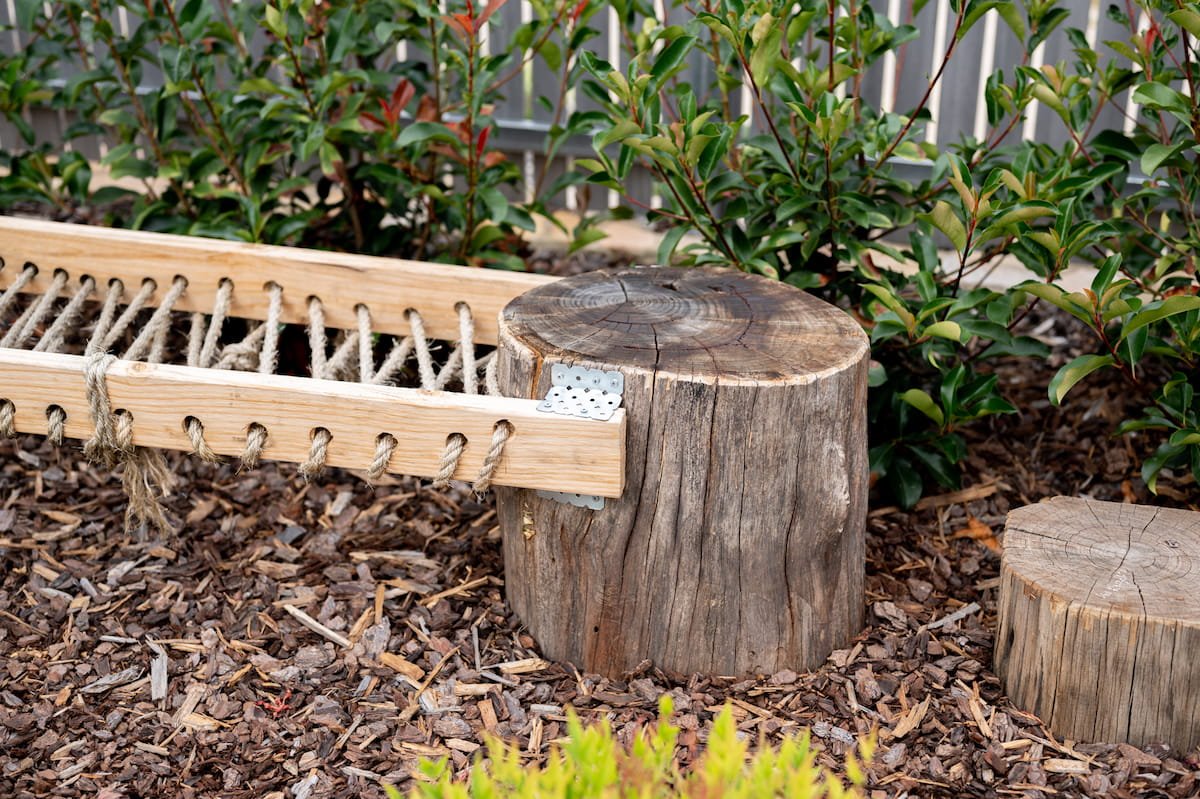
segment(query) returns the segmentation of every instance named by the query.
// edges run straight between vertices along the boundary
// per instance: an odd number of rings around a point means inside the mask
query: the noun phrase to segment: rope
[[[220,369],[232,369],[247,370],[259,364],[259,346],[266,333],[266,324],[259,324],[244,337],[241,341],[230,344],[223,348],[220,356],[213,368]]]
[[[100,349],[107,351],[125,331],[156,290],[156,285],[153,280],[145,279],[138,293],[112,325],[100,343]],[[121,286],[120,281],[114,279],[112,287]]]
[[[268,438],[267,428],[255,421],[249,425],[247,432],[246,445],[240,458],[243,468],[255,468],[259,463]]]
[[[485,380],[486,392],[492,396],[502,396],[497,376],[498,362],[498,358],[495,350],[483,359],[486,363],[485,374]]]
[[[307,480],[311,480],[318,476],[323,469],[327,458],[328,445],[332,439],[332,434],[326,428],[318,427],[313,432],[312,442],[308,458],[300,467],[300,473]]]
[[[47,409],[47,435],[51,442],[57,446],[61,446],[64,443],[66,415],[65,411],[61,406],[55,405],[50,405]]]
[[[18,435],[15,425],[15,406],[10,400],[4,399],[0,401],[0,437],[9,438],[14,438]]]
[[[390,434],[384,433],[377,436],[375,456],[367,470],[367,477],[373,481],[379,479],[385,472],[392,456],[399,445],[396,438]]]
[[[11,327],[7,333],[0,341],[0,347],[22,347],[29,338],[49,313],[66,283],[68,276],[64,270],[56,270],[54,278],[46,293],[42,295],[37,303],[31,305],[22,316],[23,324],[19,321]]]
[[[126,527],[133,527],[135,522],[149,524],[164,532],[171,528],[158,497],[167,495],[174,478],[159,450],[133,446],[133,416],[126,411],[118,411],[116,418],[117,442],[125,465],[122,477],[124,489],[129,500],[126,511]]]
[[[204,427],[200,420],[193,416],[188,416],[185,420],[184,429],[192,445],[193,453],[206,462],[215,464],[223,462],[221,458],[207,443],[204,436]]]
[[[415,309],[408,309],[407,314],[407,321],[409,322],[417,357],[419,372],[422,388],[429,389],[434,388],[436,381],[429,348],[420,314]]]
[[[467,394],[477,394],[477,384],[476,363],[474,351],[474,324],[469,305],[464,302],[459,302],[455,305],[459,316],[460,333],[459,350],[461,354],[461,361],[463,390]]]
[[[462,353],[461,348],[456,347],[452,352],[446,363],[439,371],[432,388],[439,391],[444,390],[446,386],[459,370],[461,365]]]
[[[308,331],[311,355],[311,376],[320,379],[325,378],[326,368],[326,354],[327,344],[323,306],[319,298],[315,297],[309,297],[308,306],[309,320]]]
[[[282,310],[282,287],[271,281],[267,286],[269,297],[267,317],[261,355],[258,370],[260,374],[274,374],[277,367],[279,333],[280,335],[280,321]]]
[[[360,304],[356,309],[358,328],[359,374],[359,383],[371,383],[374,370],[374,338],[372,334],[370,314],[367,306]]]
[[[93,341],[99,342],[105,338],[111,326],[116,315],[116,308],[124,292],[123,283],[118,279],[113,279],[107,287],[105,299],[100,315],[88,344],[90,350]]]
[[[206,318],[204,313],[198,311],[192,313],[190,317],[186,363],[190,367],[200,367],[200,356],[203,342]]]
[[[169,329],[171,311],[174,305],[187,288],[187,280],[181,276],[177,276],[173,281],[171,288],[163,299],[159,307],[154,310],[153,314],[124,354],[123,359],[128,360],[139,360],[157,339]]]
[[[95,290],[95,280],[87,275],[82,281],[80,287],[34,348],[34,351],[57,352],[61,349],[65,342],[65,334],[69,326],[74,323],[83,305]]]
[[[38,269],[31,264],[25,266],[21,273],[0,297],[0,317],[4,314],[26,286],[38,274]]]
[[[456,303],[459,338],[442,365],[436,365],[421,314],[412,308],[405,312],[411,335],[394,339],[388,354],[376,369],[376,338],[368,305],[355,306],[356,327],[344,332],[330,355],[325,312],[319,297],[309,297],[307,304],[312,376],[321,379],[336,379],[353,371],[358,383],[380,385],[391,383],[414,356],[419,384],[425,390],[442,390],[459,376],[465,394],[498,394],[495,353],[476,357],[474,317],[467,302]],[[113,407],[107,391],[107,372],[118,358],[109,351],[134,326],[159,287],[147,278],[126,304],[124,283],[115,279],[107,285],[98,319],[86,341],[84,364],[85,389],[94,431],[83,447],[86,457],[109,468],[124,465],[124,479],[130,498],[128,517],[165,528],[167,519],[157,499],[166,493],[172,479],[159,453],[134,445],[134,415]],[[191,313],[186,335],[186,363],[192,367],[253,370],[273,375],[278,367],[283,307],[283,287],[269,281],[266,318],[237,342],[221,347],[221,338],[233,301],[234,281],[221,278],[210,314]],[[87,275],[59,313],[54,312],[70,278],[65,271],[57,269],[45,292],[27,306],[0,340],[0,347],[20,347],[30,342],[44,324],[49,324],[33,350],[51,352],[62,351],[86,303],[97,291],[96,281]],[[173,313],[187,290],[187,279],[179,275],[124,350],[122,359],[163,362],[171,330]],[[481,493],[490,489],[505,448],[515,431],[511,423],[498,421],[475,481],[475,490]],[[433,484],[445,488],[458,470],[469,440],[457,431],[448,436]],[[300,474],[311,480],[325,468],[333,435],[326,427],[317,427]],[[377,437],[374,456],[365,473],[370,481],[385,474],[400,445],[395,435],[384,432]],[[245,447],[239,458],[244,468],[258,465],[270,438],[266,427],[254,422],[247,427]],[[202,420],[189,415],[182,425],[194,453],[206,462],[217,463],[222,459],[207,442]],[[6,313],[39,272],[35,266],[27,265],[0,297],[0,314]],[[66,412],[61,405],[46,408],[47,434],[57,444],[65,438]],[[16,436],[14,404],[4,399],[0,403],[0,436]]]
[[[88,459],[111,469],[118,463],[124,463],[123,484],[129,501],[126,512],[126,525],[131,528],[135,522],[149,524],[165,532],[170,525],[158,497],[167,494],[174,480],[159,451],[133,445],[133,416],[126,411],[114,412],[107,391],[106,372],[116,358],[107,352],[104,342],[114,340],[137,313],[129,313],[134,303],[114,323],[115,307],[124,291],[121,282],[114,280],[110,284],[100,319],[87,346],[85,361],[85,383],[90,415],[94,426],[94,435],[84,444],[84,452]],[[153,290],[153,281],[146,281],[134,300],[139,308]]]
[[[224,277],[219,284],[210,321],[204,335],[203,344],[199,352],[197,366],[207,368],[212,364],[220,338],[224,324],[229,312],[234,285],[232,281]]]
[[[358,351],[358,331],[349,331],[337,346],[333,354],[329,359],[325,368],[325,378],[330,379],[338,379],[348,371],[351,359]]]
[[[113,411],[107,392],[105,376],[108,368],[116,361],[116,357],[102,350],[96,349],[88,354],[85,361],[85,388],[89,406],[89,413],[94,425],[93,436],[84,444],[83,451],[89,461],[111,468],[116,465],[118,449]]]
[[[395,373],[399,371],[404,366],[413,350],[413,338],[405,337],[398,342],[394,344],[388,355],[371,380],[372,384],[381,385],[387,384]]]
[[[490,488],[493,476],[499,464],[505,446],[513,432],[513,426],[506,420],[500,420],[494,427],[493,434],[488,452],[486,454],[473,487],[475,493],[482,494]]]
[[[446,446],[441,458],[439,470],[432,483],[433,488],[444,489],[450,485],[450,480],[457,469],[467,443],[467,438],[460,433],[451,433],[447,439]]]

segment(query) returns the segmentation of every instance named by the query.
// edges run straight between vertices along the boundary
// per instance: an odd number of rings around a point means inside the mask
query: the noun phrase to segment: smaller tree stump
[[[864,535],[867,489],[866,394],[869,344],[860,326],[843,311],[782,283],[726,269],[646,268],[579,275],[526,293],[509,304],[501,315],[498,378],[505,396],[545,397],[554,364],[618,371],[623,375],[626,429],[624,494],[596,510],[564,504],[530,490],[497,490],[508,599],[548,656],[612,676],[649,660],[668,671],[740,675],[816,667],[860,630],[864,595]]]
[[[1041,717],[1060,736],[1080,741],[1125,742],[1138,746],[1165,742],[1181,753],[1200,745],[1200,513],[1170,509],[1062,497],[1011,511],[1007,519],[999,596],[1000,623],[995,652],[996,668],[1013,703]]]

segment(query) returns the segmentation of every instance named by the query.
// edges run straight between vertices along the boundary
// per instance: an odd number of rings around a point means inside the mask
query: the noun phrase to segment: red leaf
[[[380,118],[373,114],[368,112],[364,112],[359,114],[359,120],[365,129],[371,132],[380,132],[388,128]]]
[[[415,117],[416,121],[438,121],[438,115],[435,101],[430,95],[423,95],[419,102],[417,111]]]
[[[476,145],[476,158],[479,158],[482,154],[489,136],[491,128],[490,126],[481,130],[477,138]]]
[[[392,93],[391,102],[392,108],[398,113],[405,108],[415,95],[415,88],[411,82],[407,79],[402,79],[397,85]]]
[[[571,15],[571,24],[573,25],[577,23],[585,9],[586,9],[590,0],[581,0],[574,9]]]
[[[440,19],[457,34],[461,38],[465,40],[470,38],[472,27],[472,22],[466,15],[460,14],[444,15]]]
[[[486,6],[476,22],[476,30],[481,29],[488,19],[508,1],[506,0],[489,0]]]

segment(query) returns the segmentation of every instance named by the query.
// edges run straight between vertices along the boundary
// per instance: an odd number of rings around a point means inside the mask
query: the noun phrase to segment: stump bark
[[[1181,753],[1200,745],[1200,552],[1200,513],[1063,497],[1011,511],[1006,526],[1000,588],[1000,623],[995,655],[997,669],[1014,704],[1038,715],[1060,736],[1080,741],[1127,742],[1137,746],[1165,742]]]
[[[605,675],[626,672],[648,660],[667,671],[738,675],[813,668],[860,630],[864,596],[864,530],[867,493],[866,408],[868,342],[861,328],[842,311],[786,285],[731,270],[650,268],[586,274],[540,287],[514,300],[501,314],[498,375],[504,394],[539,399],[547,394],[552,363],[621,371],[627,428],[624,494],[599,511],[563,504],[526,490],[498,489],[508,599],[547,655]]]

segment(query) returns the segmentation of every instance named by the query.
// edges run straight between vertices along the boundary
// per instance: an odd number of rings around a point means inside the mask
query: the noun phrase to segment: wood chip
[[[1090,767],[1088,763],[1082,761],[1054,758],[1049,758],[1043,762],[1042,767],[1044,771],[1052,773],[1058,773],[1080,775],[1089,773]]]
[[[133,746],[142,751],[166,757],[170,755],[170,751],[165,747],[154,745],[139,741],[134,741]]]
[[[325,626],[303,611],[291,605],[284,605],[283,609],[304,626],[343,648],[349,649],[352,645],[349,639]]]
[[[146,643],[155,655],[151,662],[150,676],[151,688],[151,697],[153,701],[161,701],[166,699],[168,691],[168,658],[164,649],[155,642],[151,641]]]
[[[380,664],[397,672],[414,681],[419,682],[425,679],[425,672],[421,668],[402,657],[392,653],[385,652],[380,655],[379,660]]]
[[[924,719],[929,708],[932,697],[928,695],[924,700],[910,709],[891,732],[891,737],[896,738],[902,738],[915,729],[921,724]]]
[[[544,670],[550,666],[550,662],[540,658],[528,658],[496,664],[491,668],[497,669],[505,674],[525,674]]]
[[[201,713],[196,712],[192,712],[185,715],[181,720],[181,725],[190,729],[204,731],[213,731],[228,725],[216,719]]]
[[[142,674],[141,666],[132,666],[125,669],[105,676],[91,682],[79,689],[82,693],[91,694],[102,693],[137,680]]]
[[[482,696],[497,690],[496,684],[472,684],[456,682],[453,689],[454,695],[459,697],[478,696]]]
[[[486,730],[490,732],[496,729],[498,721],[493,705],[490,699],[482,699],[477,704],[481,720]]]
[[[420,604],[426,607],[431,607],[443,598],[454,596],[465,596],[469,590],[488,582],[489,578],[487,576],[468,581],[454,587],[429,596],[421,600]]]
[[[958,621],[974,613],[978,612],[981,608],[977,602],[972,602],[937,620],[921,626],[919,629],[929,630],[938,629]]]

